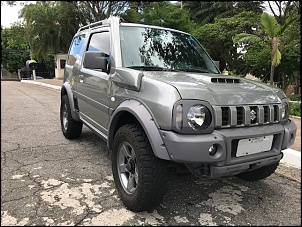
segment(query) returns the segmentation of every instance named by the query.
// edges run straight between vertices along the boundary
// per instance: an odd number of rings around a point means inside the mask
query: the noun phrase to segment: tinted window
[[[107,55],[109,55],[110,49],[110,43],[109,32],[103,32],[99,33],[96,33],[92,34],[87,50],[88,51],[99,51],[104,53]]]
[[[68,59],[68,63],[67,64],[71,65],[75,65],[74,64],[77,59],[80,59],[80,52],[82,48],[85,39],[85,35],[81,35],[76,37],[75,37],[72,42],[72,44],[69,55]]]

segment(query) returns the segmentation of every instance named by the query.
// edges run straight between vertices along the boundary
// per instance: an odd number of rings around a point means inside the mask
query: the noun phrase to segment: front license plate
[[[266,151],[271,150],[273,139],[273,135],[269,135],[271,136],[256,137],[256,138],[243,139],[239,140],[236,156],[237,157],[258,153]]]

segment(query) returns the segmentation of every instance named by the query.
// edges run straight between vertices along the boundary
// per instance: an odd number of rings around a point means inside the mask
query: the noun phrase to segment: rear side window
[[[87,51],[98,51],[102,52],[106,55],[109,56],[110,48],[110,34],[108,31],[104,31],[106,32],[95,33],[91,35],[90,41],[88,47],[87,46]]]
[[[69,65],[74,65],[77,59],[80,59],[80,54],[82,47],[84,43],[85,37],[85,35],[81,35],[76,37],[75,37],[72,42],[72,44],[68,58],[67,63]]]

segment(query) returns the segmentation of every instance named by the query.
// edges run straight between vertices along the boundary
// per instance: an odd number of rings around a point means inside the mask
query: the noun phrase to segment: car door
[[[82,66],[79,73],[79,80],[77,86],[78,98],[78,102],[80,113],[80,117],[89,124],[98,130],[99,133],[107,135],[108,130],[107,130],[109,122],[109,109],[110,87],[110,81],[109,83],[110,76],[108,72],[104,72],[100,69],[89,69]],[[103,54],[109,58],[110,52],[110,33],[109,28],[105,28],[90,34],[86,48],[83,57],[86,51],[99,51],[105,53]]]

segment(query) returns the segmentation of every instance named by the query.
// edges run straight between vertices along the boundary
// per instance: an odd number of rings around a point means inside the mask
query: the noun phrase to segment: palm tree
[[[37,2],[36,4],[32,4],[24,6],[22,10],[22,14],[25,20],[26,25],[28,34],[28,37],[32,54],[40,60],[45,57],[49,53],[54,53],[59,51],[59,46],[60,44],[58,38],[58,20],[59,14],[53,6],[54,3],[42,2]]]
[[[25,5],[21,12],[24,19],[27,30],[27,34],[32,54],[39,61],[46,58],[49,54],[54,55],[58,53],[67,53],[69,46],[74,34],[76,33],[79,27],[85,23],[85,19],[72,2],[61,1],[53,2],[43,1],[45,2],[38,2],[34,4]]]
[[[272,16],[265,12],[264,11],[261,15],[261,24],[266,34],[264,37],[259,36],[251,34],[243,33],[238,34],[235,36],[233,40],[234,44],[242,44],[247,43],[251,44],[254,42],[265,42],[269,45],[271,46],[271,64],[270,81],[270,85],[273,85],[274,71],[276,66],[280,64],[281,62],[281,53],[279,49],[280,43],[280,38],[281,36],[290,24],[295,21],[299,17],[294,17],[285,21],[283,25],[280,25],[277,21],[274,16]]]

